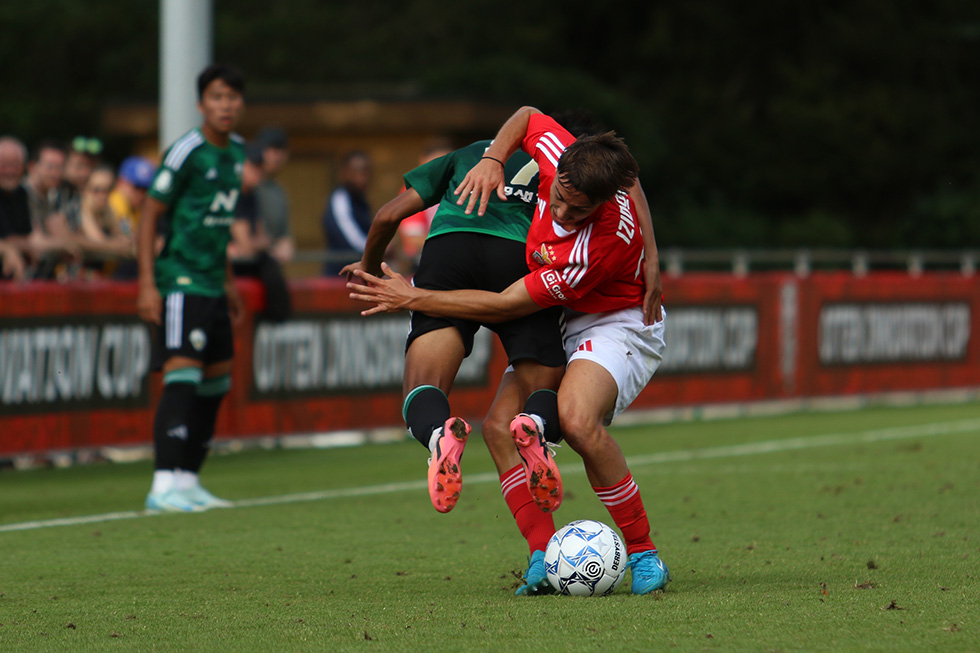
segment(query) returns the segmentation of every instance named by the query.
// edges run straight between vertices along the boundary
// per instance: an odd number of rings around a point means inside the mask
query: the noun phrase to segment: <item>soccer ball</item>
[[[552,535],[545,552],[544,563],[549,582],[560,594],[582,596],[602,596],[613,592],[624,577],[627,561],[625,546],[617,533],[607,525],[593,520],[579,520],[568,524]]]

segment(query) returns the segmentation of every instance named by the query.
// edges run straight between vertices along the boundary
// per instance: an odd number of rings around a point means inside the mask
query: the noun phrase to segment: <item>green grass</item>
[[[614,429],[642,491],[660,550],[675,578],[663,595],[633,597],[627,581],[610,598],[514,597],[528,553],[491,477],[492,463],[477,437],[464,458],[464,490],[459,506],[447,516],[432,511],[423,484],[426,453],[414,443],[321,451],[257,451],[213,458],[204,471],[208,487],[223,497],[242,499],[409,482],[412,489],[180,515],[155,516],[0,533],[0,651],[218,651],[623,650],[905,650],[980,651],[978,560],[980,548],[980,428],[927,436],[923,425],[980,420],[979,403],[682,423]],[[0,473],[0,525],[135,510],[140,506],[149,484],[149,463]],[[611,521],[586,482],[578,457],[566,448],[559,453],[567,497],[556,517],[559,525],[580,517]],[[826,434],[859,434],[877,428],[922,433],[913,437],[807,446]],[[759,454],[714,447],[802,438],[801,448]],[[669,454],[679,462],[656,461]]]

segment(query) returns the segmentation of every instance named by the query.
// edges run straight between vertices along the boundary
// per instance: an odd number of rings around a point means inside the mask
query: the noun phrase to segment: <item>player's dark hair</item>
[[[609,130],[589,111],[582,108],[569,108],[548,113],[549,115],[570,133],[577,138],[581,138],[588,135],[593,135],[603,133]]]
[[[639,166],[623,140],[610,131],[602,134],[586,136],[569,145],[560,158],[556,176],[566,186],[586,195],[592,203],[598,204],[612,199],[618,191],[630,188],[638,177]]]
[[[198,99],[202,101],[204,92],[210,83],[218,79],[223,81],[234,90],[243,95],[245,91],[245,86],[244,77],[241,71],[236,67],[224,64],[212,64],[203,70],[198,77],[197,82]]]
[[[53,139],[44,139],[37,143],[30,155],[29,161],[32,163],[37,163],[40,159],[41,153],[45,150],[54,150],[62,153],[63,154],[67,154],[67,147],[60,141]]]

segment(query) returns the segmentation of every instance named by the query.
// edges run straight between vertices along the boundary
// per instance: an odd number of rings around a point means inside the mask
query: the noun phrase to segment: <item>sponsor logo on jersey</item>
[[[517,188],[510,186],[505,186],[505,195],[508,197],[515,197],[525,204],[533,204],[537,194],[532,190]]]
[[[554,254],[553,250],[545,244],[542,244],[539,250],[532,252],[532,258],[541,265],[552,265],[554,258]]]
[[[218,178],[218,172],[216,168],[212,167],[206,172],[205,177],[206,180],[213,180]]]
[[[183,286],[192,285],[192,279],[187,276],[181,276],[176,279],[176,283]]]
[[[212,227],[229,226],[233,224],[234,220],[234,216],[230,216],[208,215],[203,221],[203,225],[207,227]]]
[[[555,270],[546,270],[542,275],[542,280],[551,295],[560,301],[567,301],[566,297],[561,290],[562,286],[562,280],[560,275]]]
[[[229,192],[222,191],[216,192],[209,209],[209,213],[232,213],[235,208],[239,194],[239,189],[233,189]]]
[[[189,340],[193,348],[197,351],[202,351],[206,345],[207,341],[207,337],[205,333],[202,329],[198,328],[191,331],[189,335]]]
[[[154,183],[154,189],[160,193],[167,193],[171,190],[173,182],[173,175],[171,171],[164,169],[158,174]]]

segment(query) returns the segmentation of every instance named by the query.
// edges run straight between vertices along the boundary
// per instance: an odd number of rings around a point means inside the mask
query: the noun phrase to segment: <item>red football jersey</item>
[[[527,240],[527,261],[530,272],[524,279],[525,286],[535,303],[543,307],[562,304],[580,313],[599,313],[641,306],[644,293],[644,282],[642,272],[643,243],[633,203],[626,192],[620,192],[614,199],[604,204],[575,231],[567,231],[552,220],[549,206],[551,189],[559,159],[565,148],[577,139],[546,114],[532,114],[522,148],[538,163],[540,176],[537,204]]]

